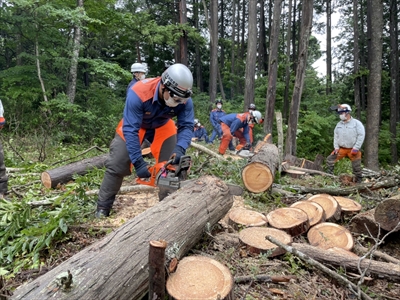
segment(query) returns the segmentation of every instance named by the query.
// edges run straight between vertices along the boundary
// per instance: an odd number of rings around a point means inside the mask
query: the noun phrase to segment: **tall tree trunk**
[[[209,85],[210,103],[214,103],[216,98],[217,90],[217,85],[218,63],[218,0],[211,0],[210,7],[210,19],[208,18],[207,7],[205,1],[203,0],[203,4],[205,12],[205,16],[209,27],[210,37],[210,80]]]
[[[219,39],[222,40],[225,38],[225,16],[224,12],[225,12],[224,0],[220,0],[220,30]],[[224,70],[225,56],[225,46],[223,42],[219,44],[220,50],[220,62],[219,66],[220,66],[219,70]],[[220,71],[221,79],[223,79],[221,72]]]
[[[332,60],[331,39],[331,14],[332,16],[331,0],[326,0],[326,16],[327,20],[326,29],[326,45],[327,43],[326,52],[326,95],[330,95],[332,92]]]
[[[231,84],[230,91],[230,95],[231,99],[233,99],[235,94],[235,81],[236,83],[235,76],[235,50],[237,47],[235,41],[236,32],[237,24],[234,20],[232,23],[231,48],[231,68],[230,73],[231,71],[230,82],[230,86]],[[233,0],[232,4],[233,8],[232,15],[235,16],[236,14],[236,9],[238,1],[239,0]]]
[[[276,99],[276,86],[277,80],[278,58],[279,34],[280,26],[280,22],[282,6],[282,0],[275,0],[273,10],[273,23],[270,38],[270,54],[269,58],[268,85],[267,93],[266,98],[266,106],[264,128],[264,133],[272,133],[274,116],[274,112]]]
[[[241,56],[239,57],[244,57],[245,55],[245,40],[246,24],[245,20],[246,20],[246,5],[248,0],[242,0],[242,9],[241,28]]]
[[[200,92],[204,92],[203,82],[202,69],[200,46],[198,41],[196,41],[195,46],[195,51],[196,55],[195,62],[196,85]],[[199,4],[198,0],[194,0],[193,7],[193,11],[195,28],[199,30],[200,30],[199,21]]]
[[[292,63],[293,72],[296,72],[297,68],[297,50],[296,43],[297,39],[296,22],[297,7],[296,0],[294,0],[293,5],[293,18],[291,23],[292,27],[292,55],[293,65]]]
[[[37,73],[38,77],[41,87],[43,95],[44,101],[46,102],[48,101],[46,93],[46,88],[45,90],[44,82],[41,75],[41,70],[39,56],[39,49],[38,40],[36,36],[35,43],[35,51],[36,61]]]
[[[267,74],[267,67],[266,56],[267,52],[266,47],[266,36],[265,15],[265,0],[260,0],[260,19],[259,23],[260,31],[259,35],[258,56],[258,66],[259,74],[263,76]]]
[[[366,56],[367,56],[366,51],[367,38],[365,32],[364,34],[364,30],[360,30],[360,64],[362,68],[367,69],[368,69],[367,65]],[[364,110],[366,109],[366,76],[362,75],[360,79],[360,105],[363,111]],[[360,28],[363,29],[365,25],[365,18],[363,17],[365,14],[365,9],[364,1],[360,1],[360,16],[362,16],[360,19]]]
[[[298,118],[303,87],[307,62],[307,52],[309,40],[311,34],[313,11],[313,0],[303,0],[302,12],[301,31],[299,43],[299,56],[294,89],[290,108],[288,128],[285,151],[285,154],[296,155],[296,137]]]
[[[390,119],[391,147],[392,165],[396,165],[399,159],[398,155],[397,146],[395,138],[397,137],[396,127],[398,119],[398,111],[400,108],[398,105],[399,99],[399,76],[398,69],[399,65],[398,36],[398,21],[397,14],[398,16],[397,2],[399,2],[395,0],[390,0],[390,46],[391,50],[390,55],[390,75],[391,79],[390,84]]]
[[[359,73],[360,69],[359,36],[358,12],[358,0],[353,0],[353,20],[354,42],[354,71],[353,69],[354,75],[354,97],[356,109],[357,119],[361,120],[361,114],[360,91],[360,75]]]
[[[370,71],[368,79],[368,105],[367,112],[366,133],[365,154],[366,158],[364,163],[367,168],[377,171],[379,170],[378,150],[379,148],[379,129],[381,110],[381,99],[382,65],[382,44],[383,22],[383,6],[381,0],[369,0],[369,7],[371,10],[369,14],[371,18],[370,23],[371,32],[370,51],[368,55],[369,59]]]
[[[245,112],[250,103],[254,103],[254,98],[255,76],[256,63],[257,45],[257,0],[249,0],[248,17],[248,38],[247,49],[245,77],[244,106],[245,104],[244,110]]]
[[[81,37],[81,24],[79,20],[78,23],[74,25],[73,51],[72,52],[71,63],[69,75],[69,80],[67,88],[67,95],[70,103],[74,103],[76,92],[77,78],[78,62],[80,49]],[[77,8],[79,11],[80,15],[83,15],[84,9],[84,0],[77,0]]]
[[[290,53],[291,55],[291,24],[292,4],[292,0],[289,0],[288,8],[287,21],[287,25],[286,46],[286,53],[285,74],[285,89],[284,94],[283,115],[283,119],[285,124],[287,124],[288,117],[289,103],[289,89],[291,72],[290,70],[291,58]]]
[[[182,35],[179,40],[180,44],[180,49],[179,54],[180,52],[180,58],[179,62],[185,65],[188,65],[187,48],[187,34],[185,30],[182,30]],[[182,24],[182,25],[187,23],[187,9],[186,0],[180,0],[179,5],[179,10],[180,24]]]

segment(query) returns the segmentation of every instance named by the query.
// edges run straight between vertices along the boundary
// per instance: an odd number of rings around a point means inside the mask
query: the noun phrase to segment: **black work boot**
[[[104,218],[109,217],[110,213],[110,210],[107,209],[97,208],[95,215],[96,218]]]
[[[326,159],[326,173],[331,174],[335,173],[334,172],[334,166],[336,161],[337,155],[335,154],[330,154]]]
[[[355,176],[355,182],[357,183],[361,183],[362,181],[362,174],[361,159],[353,161],[352,160],[352,165],[353,173]]]

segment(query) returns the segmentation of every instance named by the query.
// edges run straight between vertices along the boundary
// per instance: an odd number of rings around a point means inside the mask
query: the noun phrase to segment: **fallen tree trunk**
[[[73,174],[82,175],[87,173],[91,169],[96,168],[100,168],[104,167],[105,162],[109,154],[104,154],[96,157],[89,158],[50,170],[45,171],[41,175],[41,180],[43,185],[47,188],[55,188],[59,184],[66,183],[73,179]]]
[[[166,255],[168,259],[176,258],[180,259],[200,240],[205,229],[211,227],[226,215],[233,203],[233,198],[230,193],[229,188],[223,181],[215,177],[206,176],[190,183],[167,197],[161,202],[132,219],[100,241],[90,246],[35,280],[18,288],[11,299],[77,299],[140,299],[147,291],[149,287],[149,268],[148,264],[149,240],[165,240],[168,244]],[[72,275],[72,286],[68,290],[58,286],[55,280],[60,273],[67,272],[69,269]]]
[[[256,154],[249,159],[249,163],[243,168],[242,173],[242,179],[245,186],[250,192],[257,193],[263,192],[270,188],[274,180],[275,173],[278,166],[279,158],[278,148],[273,144],[265,143],[259,150]]]
[[[325,265],[332,265],[338,267],[342,267],[348,271],[359,272],[358,267],[359,263],[359,259],[354,257],[346,256],[341,254],[326,250],[321,249],[310,245],[297,243],[293,243],[292,247],[306,254],[315,260]],[[400,282],[400,266],[392,263],[388,263],[382,262],[366,259],[361,261],[360,266],[362,270],[368,269],[367,274],[374,277],[382,279],[383,278],[392,282]]]

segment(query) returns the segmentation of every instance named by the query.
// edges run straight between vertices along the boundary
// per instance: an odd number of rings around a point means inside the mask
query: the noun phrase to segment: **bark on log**
[[[391,231],[400,223],[400,199],[388,199],[380,203],[379,203],[375,209],[374,218],[380,225],[384,230]],[[398,230],[400,229],[398,226]]]
[[[150,241],[149,246],[149,299],[164,299],[165,295],[165,250],[167,246],[167,242],[162,240],[160,241]]]
[[[104,154],[96,157],[89,158],[79,161],[63,166],[50,170],[45,171],[41,175],[41,180],[43,185],[47,188],[55,188],[59,184],[66,183],[74,178],[72,176],[76,174],[81,175],[85,174],[91,169],[96,168],[100,168],[104,167],[105,162],[109,154]]]
[[[176,272],[172,273],[168,279],[166,287],[169,295],[174,299],[180,300],[191,299],[211,299],[234,300],[234,283],[232,274],[228,268],[216,260],[203,256],[190,256],[184,258],[178,265]]]
[[[256,193],[260,193],[265,191],[270,188],[274,180],[275,172],[278,166],[279,158],[278,149],[274,144],[270,144],[266,143],[256,154],[249,159],[249,163],[243,168],[242,172],[242,176],[243,182],[246,188],[251,192]]]
[[[348,229],[353,233],[360,235],[364,235],[371,238],[380,238],[386,233],[381,229],[380,231],[379,225],[376,221],[374,216],[375,212],[375,209],[374,209],[355,215],[349,222]]]
[[[331,252],[333,251],[324,250],[310,245],[297,243],[293,243],[292,247],[306,254],[312,258],[325,265],[332,265],[338,267],[342,267],[348,271],[357,272],[358,274],[358,269],[359,259],[355,257],[351,257]],[[373,260],[363,259],[360,264],[362,270],[368,269],[367,274],[376,278],[385,279],[391,282],[400,282],[400,266],[392,263],[379,262]]]
[[[162,201],[131,220],[107,236],[102,240],[90,246],[35,280],[17,289],[11,299],[72,299],[139,299],[148,291],[149,275],[148,257],[150,240],[164,240],[168,242],[166,253],[168,258],[182,258],[201,238],[205,229],[211,227],[226,215],[232,206],[233,200],[228,187],[222,180],[211,176],[205,176],[185,186],[169,196]],[[54,290],[54,280],[59,273],[70,270],[73,276],[73,283],[70,291]]]

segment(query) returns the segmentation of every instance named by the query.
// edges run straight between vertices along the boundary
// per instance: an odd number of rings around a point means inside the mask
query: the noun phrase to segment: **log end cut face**
[[[50,176],[48,172],[42,172],[41,175],[41,181],[43,185],[44,186],[49,189],[52,187],[52,181]]]
[[[237,226],[251,227],[254,226],[264,226],[267,224],[267,220],[266,216],[258,212],[251,210],[239,207],[238,208],[234,208],[230,211],[229,216],[229,221]]]
[[[326,218],[325,215],[324,209],[318,203],[310,201],[299,201],[289,206],[292,207],[298,208],[304,211],[307,215],[309,220],[310,226],[313,226],[319,223],[324,222]]]
[[[324,249],[330,249],[328,248],[338,247],[350,251],[354,245],[354,241],[352,236],[349,230],[344,227],[337,224],[328,222],[324,222],[314,226],[308,232],[307,237],[311,245]]]
[[[190,256],[182,259],[179,263],[176,272],[171,274],[167,281],[166,287],[169,295],[176,299],[224,299],[229,294],[233,288],[233,277],[228,268],[217,261],[207,257],[201,256]]]
[[[284,231],[278,229],[266,227],[249,227],[240,231],[239,238],[242,243],[246,245],[249,252],[255,254],[271,252],[270,257],[274,257],[285,253],[286,251],[278,246],[267,240],[265,236],[271,236],[275,238],[284,244],[289,245],[292,243],[292,237]]]
[[[292,207],[287,207],[283,208],[279,208],[268,213],[267,218],[269,225],[274,228],[283,230],[292,236],[296,236],[301,234],[307,232],[310,226],[308,215],[302,210],[298,208]]]
[[[339,204],[333,196],[326,194],[316,194],[318,195],[311,196],[308,200],[308,201],[312,201],[317,203],[318,204],[323,208],[325,212],[326,220],[331,220],[336,221],[340,220],[341,214],[341,208]]]
[[[260,193],[266,191],[273,184],[274,176],[269,167],[264,164],[257,162],[253,162],[244,167],[242,174],[243,182],[246,188],[251,192],[256,193]]]
[[[351,214],[355,214],[361,211],[362,207],[359,203],[349,198],[337,196],[334,196],[335,199],[341,207],[342,213]]]

